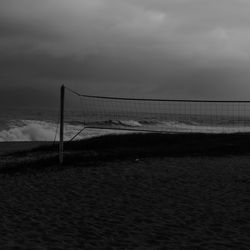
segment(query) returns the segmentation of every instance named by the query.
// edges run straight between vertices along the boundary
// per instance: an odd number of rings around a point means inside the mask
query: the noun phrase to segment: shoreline
[[[153,158],[159,159],[167,157],[183,158],[192,157],[217,157],[250,156],[250,134],[235,134],[229,135],[221,134],[217,135],[205,134],[153,134],[136,134],[108,135],[70,142],[64,144],[64,160],[63,165],[59,165],[58,143],[54,146],[52,142],[4,142],[0,144],[0,174],[8,174],[13,175],[19,173],[51,171],[55,168],[63,169],[78,167],[85,167],[89,165],[98,165],[107,162],[128,161],[126,160]]]
[[[194,155],[207,155],[250,154],[250,133],[224,134],[182,133],[178,134],[168,133],[163,134],[155,133],[133,133],[129,134],[112,134],[78,140],[70,142],[64,141],[64,149],[66,153],[84,151],[109,152],[113,152],[114,154],[123,150],[132,153],[133,150],[148,153],[148,154],[152,153],[161,152],[165,156],[184,156],[189,154]],[[54,143],[51,141],[11,141],[7,142],[0,142],[0,155],[15,154],[19,152],[25,153],[34,152],[41,153],[46,152],[54,152],[58,151],[58,141]]]
[[[0,155],[10,154],[21,151],[27,151],[43,146],[48,146],[51,144],[53,144],[53,142],[45,141],[47,142],[37,141],[11,141],[7,142],[0,142]]]

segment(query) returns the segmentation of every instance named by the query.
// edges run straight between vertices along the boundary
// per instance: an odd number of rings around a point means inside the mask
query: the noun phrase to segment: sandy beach
[[[42,171],[0,173],[0,219],[1,223],[0,234],[0,249],[7,249],[250,249],[250,243],[250,156],[246,155],[162,157],[158,156],[150,157],[138,157],[132,156],[125,159],[110,159],[103,161],[92,161],[86,162],[78,161],[63,167],[53,166]],[[2,154],[0,159],[7,157]],[[16,143],[15,150],[18,148]]]
[[[0,156],[3,155],[14,153],[20,151],[25,151],[33,149],[43,145],[53,144],[50,142],[41,142],[29,141],[27,142],[0,142]]]

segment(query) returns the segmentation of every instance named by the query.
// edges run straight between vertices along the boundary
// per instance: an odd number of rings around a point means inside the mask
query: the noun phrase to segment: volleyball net
[[[65,124],[77,125],[79,129],[79,134],[84,130],[106,131],[141,132],[168,133],[246,133],[250,132],[250,101],[194,100],[141,99],[85,95],[69,88],[65,87],[65,101],[64,120]],[[74,102],[74,108],[72,105]]]

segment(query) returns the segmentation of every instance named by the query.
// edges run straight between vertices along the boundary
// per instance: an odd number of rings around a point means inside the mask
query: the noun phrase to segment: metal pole
[[[64,133],[64,103],[65,93],[65,89],[64,85],[61,86],[60,95],[60,135],[59,152],[59,163],[62,164],[63,164],[63,155]]]

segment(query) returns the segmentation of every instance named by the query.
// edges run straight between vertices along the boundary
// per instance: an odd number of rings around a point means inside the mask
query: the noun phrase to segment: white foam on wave
[[[5,130],[0,131],[0,142],[9,141],[53,141],[54,139],[59,140],[59,131],[56,123],[43,121],[33,120],[20,120],[16,121],[12,120],[9,124],[9,128]],[[85,130],[80,134],[78,135],[76,139],[84,139],[109,134],[115,134],[128,133],[121,131],[116,131],[109,129],[104,129],[100,130],[96,129],[92,129],[90,130]],[[81,125],[77,125],[65,124],[64,129],[64,139],[65,141],[69,140],[79,132],[84,127]]]
[[[51,124],[46,122],[38,121],[23,120],[18,122],[12,121],[10,123],[10,128],[6,130],[2,130],[0,133],[0,141],[47,141],[52,140],[54,139],[56,127],[51,123]]]
[[[218,134],[225,133],[223,134],[242,133],[249,133],[250,131],[250,127],[248,126],[237,126],[229,125],[225,126],[219,125],[200,125],[196,123],[192,124],[187,124],[182,122],[176,121],[170,121],[166,122],[163,122],[157,125],[162,128],[162,124],[166,131],[173,132],[179,132],[198,133],[203,133]]]
[[[131,127],[141,127],[142,125],[141,126],[140,122],[133,120],[122,120],[119,122],[123,125]]]
[[[115,126],[132,127],[141,127],[142,125],[139,121],[133,120],[105,120],[103,121],[95,121],[89,122],[86,124],[91,125],[101,126],[99,125],[105,126],[109,125],[111,126]]]
[[[56,123],[52,122],[33,120],[11,120],[8,125],[8,129],[0,130],[0,141],[52,141],[55,139],[58,141],[59,137],[59,133],[58,128]],[[232,133],[241,132],[250,133],[250,127],[246,126],[241,127],[227,126],[228,127],[218,125],[214,126],[204,125],[194,125],[182,123],[177,121],[159,122],[153,125],[143,125],[139,122],[134,121],[130,120],[131,121],[123,121],[123,123],[130,127],[140,127],[143,133],[143,129],[155,131],[177,132],[202,133]],[[115,126],[114,128],[96,129],[85,129],[82,133],[78,135],[76,139],[81,139],[88,138],[110,134],[116,134],[133,133],[133,131],[119,130],[115,130]],[[79,132],[84,126],[80,124],[76,125],[66,123],[64,129],[64,139],[65,141],[69,140]],[[119,127],[122,123],[120,120],[117,125],[119,129]],[[57,136],[55,137],[57,131]]]

